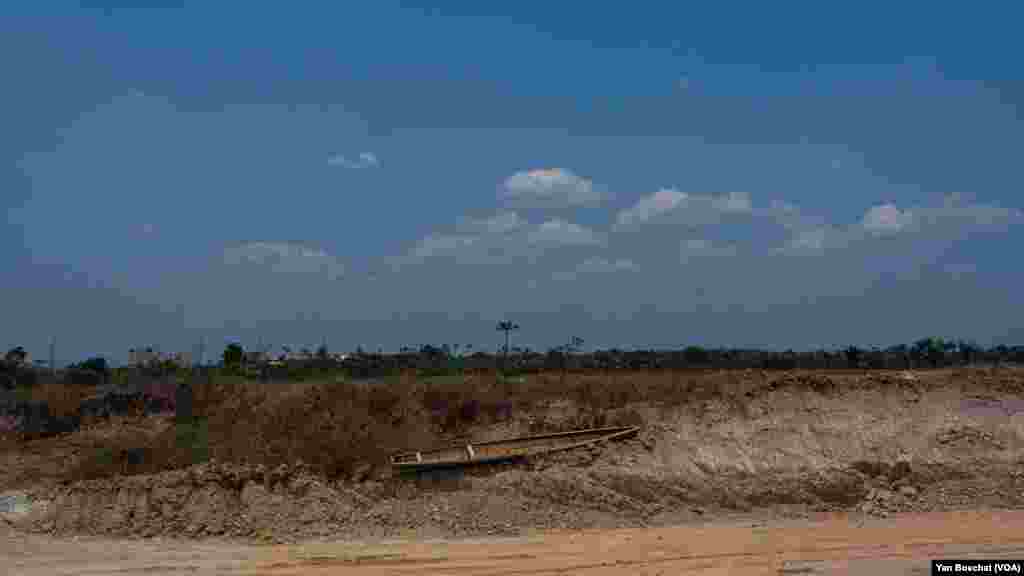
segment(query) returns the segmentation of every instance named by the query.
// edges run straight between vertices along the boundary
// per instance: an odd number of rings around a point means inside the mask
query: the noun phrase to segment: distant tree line
[[[921,369],[976,365],[1024,364],[1024,346],[981,347],[968,340],[946,340],[939,338],[922,338],[908,345],[867,348],[852,346],[837,350],[773,351],[690,346],[673,350],[635,350],[607,349],[585,352],[580,349],[585,340],[573,335],[566,343],[543,352],[509,345],[508,335],[520,327],[509,322],[498,325],[506,339],[498,354],[475,350],[472,345],[447,344],[404,347],[397,353],[367,352],[361,348],[342,359],[329,355],[324,345],[305,359],[245,366],[246,352],[240,343],[231,343],[221,352],[220,369],[270,380],[298,380],[316,377],[326,371],[341,370],[355,378],[380,377],[397,371],[413,369],[427,375],[499,368],[506,371],[528,372],[557,370],[622,369],[754,369],[777,370],[810,369],[820,370],[839,369],[887,370],[900,369]],[[0,389],[35,385],[45,373],[25,362],[26,354],[23,348],[17,347],[8,351],[0,361]],[[116,372],[103,357],[93,357],[58,372],[58,381],[76,385],[98,385],[108,383]],[[131,369],[142,379],[166,376],[183,368],[174,366],[145,366]]]
[[[428,373],[500,368],[522,372],[557,370],[613,369],[684,369],[688,368],[789,370],[798,369],[855,369],[878,370],[935,368],[981,364],[1024,363],[1024,346],[998,346],[986,349],[965,340],[949,341],[938,338],[923,338],[909,345],[898,345],[883,349],[852,346],[837,350],[794,351],[769,351],[748,349],[707,348],[691,346],[676,350],[632,350],[608,349],[583,352],[579,349],[585,340],[572,336],[566,344],[541,352],[522,347],[503,345],[497,353],[473,351],[471,346],[447,345],[424,345],[419,348],[403,347],[398,353],[368,352],[360,350],[340,361],[321,356],[304,363],[310,365],[343,367],[354,377],[375,377],[399,370],[414,369]],[[240,357],[240,348],[225,352],[225,359]],[[517,328],[498,325],[506,335]]]

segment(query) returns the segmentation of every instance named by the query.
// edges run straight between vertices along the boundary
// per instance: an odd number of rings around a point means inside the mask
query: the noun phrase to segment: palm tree
[[[497,330],[505,332],[504,358],[507,360],[507,354],[508,356],[510,334],[512,331],[519,330],[520,326],[510,321],[502,321],[497,324]]]

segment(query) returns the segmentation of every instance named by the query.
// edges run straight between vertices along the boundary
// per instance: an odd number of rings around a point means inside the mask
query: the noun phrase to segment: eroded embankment
[[[674,407],[635,404],[622,409],[645,423],[638,439],[538,459],[530,464],[428,474],[413,478],[393,478],[376,474],[361,482],[325,480],[301,464],[272,469],[212,463],[155,475],[121,476],[38,489],[29,495],[33,505],[5,517],[21,529],[61,534],[94,533],[124,536],[232,536],[263,539],[291,539],[330,535],[338,537],[479,535],[563,527],[603,527],[681,522],[722,513],[799,513],[812,510],[858,510],[869,513],[988,507],[1020,508],[1024,503],[1024,413],[1019,412],[1023,379],[1018,371],[965,370],[911,375],[731,374],[730,391]],[[577,417],[572,402],[561,402],[472,434],[473,439],[525,433],[538,428],[557,428]]]

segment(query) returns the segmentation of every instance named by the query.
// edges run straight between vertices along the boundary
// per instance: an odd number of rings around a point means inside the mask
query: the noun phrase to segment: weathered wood
[[[631,435],[639,431],[639,426],[590,429],[530,436],[476,443],[424,451],[408,452],[397,454],[391,457],[392,466],[398,470],[421,469],[455,466],[461,466],[501,461],[582,447]]]

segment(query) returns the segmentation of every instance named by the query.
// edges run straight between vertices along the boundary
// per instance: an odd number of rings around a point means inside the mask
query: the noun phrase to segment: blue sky
[[[522,324],[519,343],[543,349],[576,334],[594,346],[646,347],[697,344],[772,348],[892,344],[931,334],[974,338],[985,344],[1023,341],[1021,272],[1014,259],[1021,247],[1024,77],[1015,5],[823,3],[608,4],[446,2],[441,10],[421,3],[155,3],[148,9],[122,3],[9,2],[0,7],[0,61],[5,72],[0,102],[0,200],[8,216],[0,237],[5,308],[0,346],[24,345],[39,357],[56,335],[59,360],[70,363],[98,353],[120,361],[134,345],[189,351],[204,337],[209,351],[236,337],[246,344],[314,346],[326,337],[334,349],[470,342],[491,349],[501,340],[493,323],[506,316]]]

